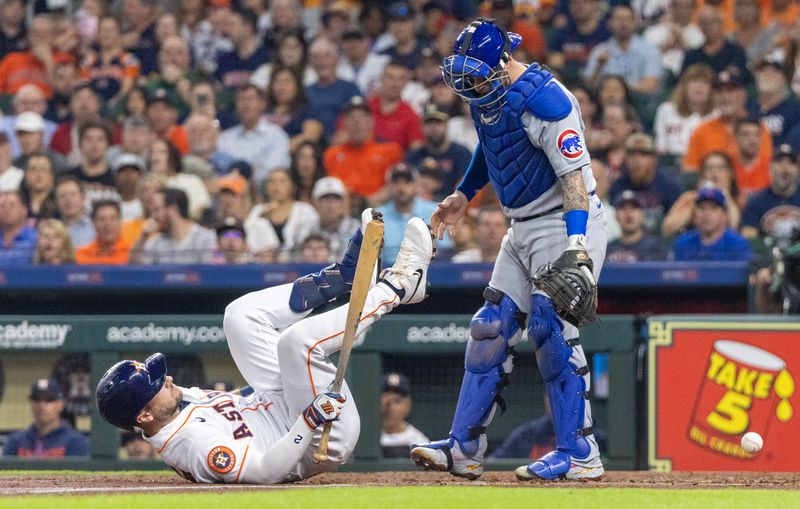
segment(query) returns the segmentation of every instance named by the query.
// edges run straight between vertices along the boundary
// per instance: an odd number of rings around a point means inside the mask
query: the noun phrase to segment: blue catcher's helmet
[[[453,54],[442,61],[442,73],[446,84],[468,103],[488,113],[496,113],[505,103],[504,99],[507,89],[503,79],[507,77],[505,66],[511,53],[520,43],[522,39],[518,34],[506,31],[489,20],[481,18],[474,21],[461,32],[454,43]]]
[[[117,363],[107,370],[98,384],[96,391],[96,403],[99,411],[104,420],[121,429],[132,430],[135,425],[135,420],[140,411],[151,401],[164,385],[167,369],[165,358],[162,353],[156,353],[147,358],[143,363],[131,360],[124,360]]]

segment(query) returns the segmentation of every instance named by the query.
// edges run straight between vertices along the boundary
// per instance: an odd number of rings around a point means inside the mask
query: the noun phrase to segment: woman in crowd
[[[710,115],[714,107],[713,102],[712,88],[714,77],[712,69],[704,64],[693,64],[687,68],[679,80],[668,101],[663,102],[657,109],[653,128],[657,153],[666,156],[672,156],[676,161],[680,161],[686,151],[690,137],[695,128]]]
[[[194,219],[200,218],[204,211],[211,206],[211,199],[204,183],[197,175],[183,173],[183,162],[179,151],[173,144],[157,138],[151,144],[148,165],[152,173],[163,176],[167,179],[167,186],[183,190],[188,198],[190,216]]]
[[[319,143],[324,133],[324,127],[320,121],[312,117],[307,104],[304,88],[300,80],[300,75],[293,69],[286,67],[276,67],[272,73],[267,92],[268,105],[266,115],[267,120],[283,128],[290,138],[290,151],[295,151],[301,142]]]
[[[728,224],[732,229],[738,229],[741,218],[741,212],[737,204],[739,192],[735,178],[735,170],[732,162],[728,155],[723,152],[714,151],[710,153],[703,159],[697,183],[697,189],[686,191],[677,199],[664,218],[662,225],[662,236],[667,237],[672,237],[692,227],[694,222],[694,212],[698,191],[703,187],[715,187],[723,191],[726,201]]]
[[[296,184],[295,199],[304,202],[311,203],[313,199],[311,195],[315,182],[326,175],[322,164],[321,153],[317,144],[307,141],[302,141],[292,154],[292,164],[290,170],[292,175],[292,179]]]
[[[286,30],[278,37],[276,50],[274,60],[261,65],[250,77],[250,83],[266,91],[270,83],[273,70],[279,67],[286,67],[294,70],[300,78],[299,82],[304,85],[309,84],[309,79],[313,80],[316,77],[306,73],[307,61],[307,45],[301,29]]]
[[[319,217],[314,207],[307,203],[295,200],[294,195],[296,184],[292,179],[288,169],[274,169],[265,180],[265,202],[253,207],[244,223],[249,248],[261,262],[290,260],[291,254],[309,234],[319,228]]]
[[[23,180],[20,187],[22,193],[28,205],[29,217],[42,219],[55,217],[57,211],[54,188],[55,178],[51,159],[43,153],[29,155],[26,166]]]
[[[89,82],[106,103],[112,105],[122,98],[126,96],[133,87],[140,74],[140,62],[133,54],[126,52],[123,48],[119,23],[113,16],[104,16],[99,21],[97,36],[97,51],[88,54],[81,66],[81,77]]]
[[[37,239],[36,248],[34,254],[34,264],[49,265],[54,265],[71,264],[75,262],[74,250],[68,229],[61,221],[54,219],[44,219],[39,222],[37,230]]]

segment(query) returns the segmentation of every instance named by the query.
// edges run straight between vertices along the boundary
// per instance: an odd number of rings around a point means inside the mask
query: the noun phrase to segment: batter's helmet
[[[503,81],[507,76],[505,68],[511,53],[521,42],[521,36],[512,32],[507,32],[489,20],[481,18],[474,21],[461,32],[454,43],[453,54],[442,61],[442,73],[446,84],[468,103],[490,113],[496,113],[505,104],[504,99],[507,89]]]
[[[161,353],[156,353],[147,358],[144,363],[131,360],[123,360],[112,366],[103,376],[98,384],[96,391],[96,402],[99,411],[104,420],[117,427],[126,430],[132,430],[135,425],[135,420],[140,411],[151,401],[164,385],[167,369],[165,358]]]

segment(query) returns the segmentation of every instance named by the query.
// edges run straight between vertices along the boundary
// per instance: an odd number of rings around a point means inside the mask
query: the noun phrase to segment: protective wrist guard
[[[327,393],[319,394],[303,413],[303,417],[310,429],[314,430],[321,425],[327,422],[337,421],[346,400],[345,396],[339,393],[329,392]]]
[[[579,249],[568,249],[554,262],[541,266],[533,277],[533,282],[536,287],[541,290],[554,301],[559,316],[576,327],[583,327],[596,321],[597,304],[596,283],[593,276],[593,263],[585,250]]]

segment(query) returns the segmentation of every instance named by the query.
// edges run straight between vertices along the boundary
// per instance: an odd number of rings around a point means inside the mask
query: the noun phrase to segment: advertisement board
[[[796,383],[800,374],[800,323],[730,321],[688,322],[650,320],[649,327],[649,463],[652,469],[690,471],[800,471],[800,457],[796,436],[800,419],[797,414],[800,403]],[[764,438],[764,449],[752,455],[739,446],[742,434],[755,431]]]

